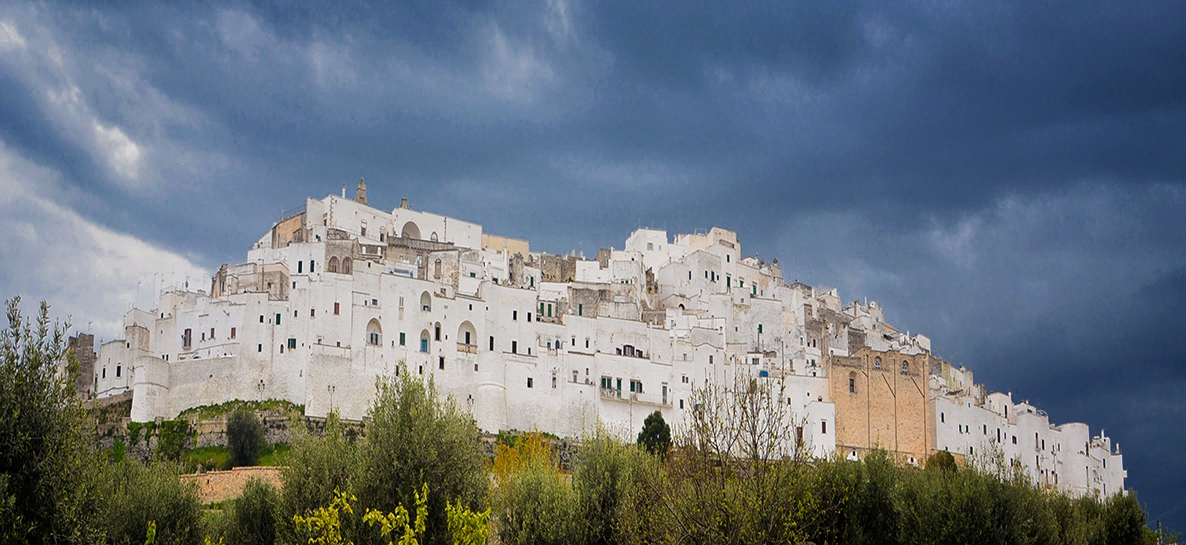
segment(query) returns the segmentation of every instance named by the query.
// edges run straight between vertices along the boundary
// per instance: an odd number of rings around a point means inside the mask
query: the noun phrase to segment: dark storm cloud
[[[481,223],[488,232],[530,238],[534,249],[592,254],[644,224],[681,232],[718,225],[738,231],[748,252],[781,259],[787,278],[840,287],[842,297],[879,299],[897,326],[932,336],[937,353],[975,369],[980,380],[1040,404],[1058,422],[1083,419],[1124,444],[1131,483],[1156,517],[1178,501],[1186,484],[1186,460],[1165,454],[1186,446],[1183,418],[1186,239],[1186,69],[1186,10],[1181,3],[804,3],[552,2],[285,3],[118,6],[0,5],[0,173],[50,170],[17,184],[29,196],[35,180],[54,179],[54,198],[88,221],[147,240],[210,268],[237,259],[281,211],[367,178],[373,204],[391,208],[406,196],[418,207]],[[4,171],[6,153],[16,154],[18,168]],[[1186,529],[1186,509],[1170,518]]]

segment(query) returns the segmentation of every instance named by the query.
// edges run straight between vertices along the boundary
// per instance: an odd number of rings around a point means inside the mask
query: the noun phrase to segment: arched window
[[[442,272],[442,262],[439,258],[435,260],[434,269],[434,278],[440,279]]]
[[[434,334],[433,339],[436,341],[441,341],[441,324],[438,322],[434,324]]]
[[[351,275],[352,273],[352,259],[347,257],[342,259],[342,274],[346,274]]]
[[[375,319],[373,319],[368,322],[366,330],[367,332],[367,336],[366,341],[368,345],[379,346],[382,341],[382,333],[380,323]]]
[[[473,346],[476,345],[476,331],[472,323],[468,321],[464,321],[459,327],[457,335],[457,339],[459,343],[469,346]]]
[[[403,227],[401,231],[401,236],[405,238],[417,239],[421,239],[420,231],[417,225],[413,222],[408,221]]]
[[[330,258],[327,267],[327,272],[334,273],[339,273],[339,259],[335,256]]]
[[[904,361],[901,365],[901,374],[908,374],[909,372],[909,363]]]
[[[431,298],[430,293],[426,291],[422,293],[420,300],[421,310],[424,312],[431,312]]]
[[[876,357],[874,361],[874,369],[879,371],[882,367],[882,363],[880,357]]]
[[[420,338],[420,352],[425,353],[429,351],[430,336],[429,331],[426,329],[422,331]]]
[[[850,372],[848,382],[849,393],[855,393],[856,372]]]
[[[430,240],[434,242],[437,242],[438,240],[438,236],[436,232],[432,232],[430,236]]]

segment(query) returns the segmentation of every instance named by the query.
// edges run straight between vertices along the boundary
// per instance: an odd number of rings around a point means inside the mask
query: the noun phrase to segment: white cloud
[[[8,21],[0,20],[0,52],[11,50],[24,50],[26,47],[26,42],[23,36],[19,32],[15,24]]]
[[[0,231],[6,234],[0,241],[0,295],[6,299],[19,294],[25,299],[25,311],[31,311],[33,302],[47,299],[55,316],[71,316],[75,330],[89,330],[107,339],[122,335],[122,316],[133,303],[142,306],[152,305],[154,288],[189,281],[191,287],[202,288],[208,280],[209,273],[184,256],[133,236],[97,224],[55,201],[54,197],[62,190],[60,174],[26,160],[0,142]]]
[[[483,73],[486,87],[489,92],[506,100],[514,102],[531,103],[555,79],[555,73],[550,65],[536,53],[531,45],[518,42],[506,35],[496,23],[492,23],[489,28],[488,47]]]
[[[140,147],[134,142],[118,127],[105,127],[96,120],[92,122],[98,146],[103,150],[108,164],[115,173],[130,181],[135,181],[139,179],[140,163],[142,153]]]

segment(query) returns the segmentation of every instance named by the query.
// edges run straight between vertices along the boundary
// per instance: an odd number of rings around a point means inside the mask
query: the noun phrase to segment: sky
[[[482,224],[486,232],[529,239],[533,250],[592,255],[645,225],[679,233],[718,226],[737,231],[746,254],[779,259],[786,279],[839,290],[843,301],[877,300],[897,328],[930,336],[936,355],[974,370],[978,381],[1045,409],[1054,422],[1083,421],[1111,436],[1124,452],[1128,482],[1152,518],[1186,531],[1186,30],[1186,4],[1179,2],[827,2],[733,3],[554,0],[503,2],[319,2],[139,4],[13,2],[0,2],[0,296],[49,301],[54,314],[110,340],[120,334],[123,313],[167,284],[205,288],[219,264],[241,262],[250,246],[287,210],[366,180],[371,205],[392,209],[405,197],[417,208]]]

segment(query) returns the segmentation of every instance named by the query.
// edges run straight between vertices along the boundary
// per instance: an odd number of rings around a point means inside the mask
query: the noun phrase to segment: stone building
[[[1035,480],[1082,494],[1112,494],[1123,489],[1123,464],[1106,437],[1088,438],[1086,424],[1051,425],[1041,412],[1004,394],[984,395],[965,370],[955,369],[932,354],[928,337],[901,333],[888,323],[877,303],[843,305],[838,292],[784,281],[779,265],[743,255],[738,234],[719,228],[671,237],[663,230],[639,229],[620,248],[601,249],[593,260],[531,252],[527,241],[487,234],[479,225],[411,208],[406,199],[389,211],[374,208],[361,181],[354,199],[331,195],[288,212],[251,247],[243,264],[223,266],[213,275],[210,290],[162,292],[154,309],[132,309],[125,318],[125,338],[102,344],[90,382],[99,397],[133,391],[132,419],[172,418],[187,408],[233,400],[284,399],[304,406],[308,416],[323,416],[334,409],[347,419],[363,419],[374,394],[376,377],[396,372],[401,363],[472,413],[481,430],[537,430],[577,437],[601,422],[623,438],[633,438],[653,410],[677,424],[688,414],[693,388],[752,380],[778,382],[796,422],[807,455],[860,457],[874,447],[891,451],[902,463],[918,464],[934,451],[948,450],[966,459],[1001,428],[1000,450]],[[1033,436],[1037,451],[1026,450]]]

